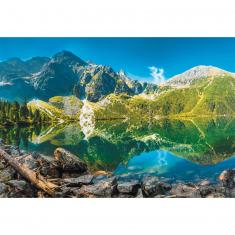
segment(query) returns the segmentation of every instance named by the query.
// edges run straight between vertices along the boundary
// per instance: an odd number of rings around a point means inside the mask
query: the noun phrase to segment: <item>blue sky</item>
[[[23,59],[27,59],[36,56],[51,56],[61,50],[68,50],[85,60],[90,60],[95,63],[100,64],[112,66],[117,71],[123,69],[131,76],[138,79],[152,81],[156,78],[169,78],[186,70],[194,66],[201,65],[213,65],[230,71],[235,72],[235,38],[0,38],[0,60],[4,60],[13,57],[19,57]]]

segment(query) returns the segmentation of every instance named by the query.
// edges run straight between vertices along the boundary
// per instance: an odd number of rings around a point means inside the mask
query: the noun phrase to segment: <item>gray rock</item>
[[[30,184],[23,180],[12,180],[8,182],[7,181],[7,185],[11,186],[10,187],[8,197],[18,198],[23,197],[23,198],[30,197],[35,197],[33,189],[30,186]]]
[[[215,192],[215,193],[210,194],[205,197],[207,198],[225,198],[225,195],[224,194]]]
[[[57,148],[54,153],[54,156],[55,160],[61,168],[64,171],[80,173],[86,172],[88,168],[87,167],[86,163],[84,162],[78,157],[66,150],[62,148]]]
[[[159,181],[159,178],[154,176],[148,176],[146,177],[145,177],[142,183],[142,189],[145,195],[145,196],[149,197],[153,197],[157,195],[163,195],[168,191],[171,189],[171,185],[167,183]]]
[[[109,198],[117,194],[117,181],[115,177],[112,177],[105,180],[102,180],[97,183],[93,185],[83,185],[80,189],[75,191],[75,195],[78,197],[94,197]]]
[[[22,164],[23,164],[28,168],[32,170],[38,168],[40,165],[38,161],[37,162],[37,158],[34,157],[32,153],[32,156],[30,153],[29,155],[23,156],[19,158],[19,162]]]
[[[229,169],[224,171],[220,174],[219,178],[223,185],[226,187],[231,189],[235,187],[235,169]]]
[[[215,193],[216,190],[214,186],[210,185],[203,185],[205,186],[200,186],[199,190],[202,197],[207,197],[207,196],[212,194]]]
[[[112,196],[115,198],[135,198],[135,196],[133,195],[124,193],[123,195],[123,193],[119,193],[119,194]]]
[[[121,193],[135,195],[136,195],[138,190],[140,186],[140,185],[139,181],[135,180],[131,180],[133,181],[125,182],[118,183],[117,188],[120,194]]]
[[[208,180],[204,180],[200,182],[199,185],[202,186],[207,186],[211,184],[212,183]]]
[[[139,188],[137,193],[136,198],[144,198],[144,196],[141,188]]]
[[[2,183],[0,183],[0,197],[3,198],[7,197],[8,186],[6,184]]]
[[[87,174],[89,175],[84,175],[76,178],[72,178],[64,179],[64,184],[65,182],[67,186],[70,187],[74,187],[78,186],[91,184],[93,179],[93,175]]]
[[[0,182],[6,182],[13,179],[15,174],[15,170],[11,167],[9,166],[1,170],[0,171]]]
[[[231,190],[230,189],[229,195],[231,198],[235,198],[235,188]]]
[[[12,180],[8,182],[7,183],[7,184],[17,189],[17,190],[21,190],[21,191],[26,189],[27,185],[27,182],[23,180]]]
[[[201,196],[199,189],[197,186],[190,184],[185,184],[179,183],[181,184],[174,184],[170,192],[171,195],[174,195],[179,198],[200,198]]]
[[[0,170],[4,169],[5,167],[6,169],[6,164],[3,159],[1,162],[0,160]]]

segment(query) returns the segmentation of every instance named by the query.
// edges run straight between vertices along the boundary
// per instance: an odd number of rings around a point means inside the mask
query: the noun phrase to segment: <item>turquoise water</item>
[[[114,172],[114,173],[118,175],[129,174],[138,176],[147,175],[145,174],[165,177],[173,181],[179,181],[196,182],[201,180],[208,179],[212,181],[216,181],[220,173],[224,170],[235,166],[235,157],[232,157],[229,159],[213,165],[203,165],[197,164],[176,156],[166,151],[162,150],[152,151],[147,153],[143,153],[130,159],[127,164],[120,164]]]

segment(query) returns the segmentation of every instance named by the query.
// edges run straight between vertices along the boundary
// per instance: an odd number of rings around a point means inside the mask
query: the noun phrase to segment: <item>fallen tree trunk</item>
[[[58,187],[58,186],[52,183],[47,181],[43,176],[36,172],[30,169],[23,164],[21,164],[13,157],[4,151],[0,149],[0,157],[2,158],[12,167],[22,176],[27,180],[30,182],[39,189],[40,189],[52,196],[56,195],[55,194],[55,192]]]

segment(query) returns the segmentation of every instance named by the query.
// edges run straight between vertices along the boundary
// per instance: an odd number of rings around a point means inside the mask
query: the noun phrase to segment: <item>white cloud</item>
[[[128,73],[128,77],[129,75],[132,79],[141,81],[142,82],[148,82],[153,83],[158,85],[163,83],[167,80],[164,75],[164,70],[163,68],[159,68],[154,66],[152,66],[148,67],[148,68],[150,72],[150,76],[148,77],[143,77],[136,75]]]
[[[156,84],[160,84],[164,83],[166,79],[164,75],[164,69],[155,67],[156,66],[153,66],[149,67],[151,77],[152,77],[154,81],[152,81]]]

